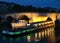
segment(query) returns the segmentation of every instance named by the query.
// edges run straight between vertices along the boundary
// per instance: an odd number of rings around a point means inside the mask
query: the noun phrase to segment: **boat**
[[[13,28],[10,30],[7,29],[2,31],[3,34],[14,35],[22,34],[23,33],[30,32],[35,30],[39,30],[37,29],[42,30],[42,28],[46,28],[52,26],[54,26],[53,21],[42,21],[40,22],[35,22],[26,24],[26,25],[19,28]]]

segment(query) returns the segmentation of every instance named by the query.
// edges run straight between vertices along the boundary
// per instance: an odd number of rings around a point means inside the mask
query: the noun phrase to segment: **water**
[[[11,37],[7,37],[4,35],[0,33],[0,42],[3,43],[56,43],[56,42],[59,38],[59,36],[55,35],[55,32],[54,27],[48,27],[50,28],[46,28],[42,31],[30,32],[32,33],[27,34],[27,33],[23,35],[16,36],[12,37],[11,35]],[[7,34],[7,36],[8,36],[8,35]],[[58,37],[58,38],[57,39],[57,37]]]

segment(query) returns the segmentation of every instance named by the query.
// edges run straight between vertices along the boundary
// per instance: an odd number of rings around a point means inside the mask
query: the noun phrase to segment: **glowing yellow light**
[[[45,30],[45,37],[47,34],[47,30]]]
[[[49,37],[50,30],[49,28],[48,31],[48,35]]]
[[[41,25],[41,23],[38,24]]]
[[[33,22],[35,22],[46,21],[47,17],[41,16],[42,17],[33,18]]]
[[[44,30],[42,33],[42,37],[44,37]]]
[[[41,38],[41,32],[39,32],[39,38]]]

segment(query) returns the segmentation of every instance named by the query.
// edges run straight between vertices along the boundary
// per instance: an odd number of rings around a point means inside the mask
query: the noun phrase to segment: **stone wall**
[[[41,16],[41,13],[23,12],[23,13],[13,13],[13,14],[7,14],[5,15],[6,18],[7,16],[11,16],[15,18],[19,18],[19,16],[21,16],[21,15],[26,15],[30,19],[31,22],[34,19],[34,20],[37,19],[38,17]],[[58,13],[45,13],[45,15],[42,16],[47,16],[47,17],[50,17],[54,21],[56,20],[56,16]],[[60,15],[59,14],[57,18],[60,18]],[[59,13],[60,14],[60,13]]]

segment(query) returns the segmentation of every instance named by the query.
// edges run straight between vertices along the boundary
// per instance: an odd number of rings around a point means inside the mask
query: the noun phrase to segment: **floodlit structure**
[[[13,29],[5,31],[7,30],[5,30],[1,31],[5,34],[14,35],[21,34],[27,32],[36,30],[48,27],[49,26],[53,26],[54,25],[53,22],[54,20],[55,22],[56,16],[55,14],[57,13],[45,13],[47,14],[42,16],[41,13],[37,13],[29,12],[24,12],[22,13],[18,13],[10,14],[6,14],[5,17],[10,16],[11,16],[19,21],[17,22],[13,22],[11,23],[13,28]],[[54,14],[52,15],[49,14]]]
[[[14,18],[19,19],[24,21],[25,19],[25,22],[16,23],[12,23],[13,28],[14,26],[19,27],[20,26],[24,26],[28,23],[36,22],[45,21],[46,21],[48,17],[52,19],[52,20],[54,23],[56,19],[56,15],[59,13],[41,13],[29,12],[21,12],[23,13],[18,13],[6,14],[5,17],[10,16],[12,16]],[[43,14],[43,15],[42,16],[42,14]],[[58,16],[58,18],[59,18],[59,17]],[[26,23],[26,21],[27,21],[27,22]]]
[[[29,23],[33,22],[37,20],[40,21],[38,20],[39,18],[41,22],[42,21],[46,20],[45,19],[45,17],[50,17],[54,22],[56,19],[56,15],[59,13],[44,13],[42,16],[42,13],[29,12],[23,12],[21,13],[16,13],[10,14],[6,14],[5,17],[10,16],[15,17],[13,18],[18,18],[22,16],[24,18],[23,16],[25,15],[26,16],[29,18]],[[59,16],[58,17],[59,19]],[[43,19],[44,20],[42,20],[42,19]]]

